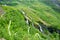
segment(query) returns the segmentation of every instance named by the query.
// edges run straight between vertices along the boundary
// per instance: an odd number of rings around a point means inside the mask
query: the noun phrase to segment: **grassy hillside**
[[[60,31],[60,16],[59,12],[55,11],[54,9],[49,6],[48,6],[42,2],[39,2],[39,0],[37,1],[25,1],[27,0],[23,1],[19,1],[21,0],[15,1],[17,0],[12,1],[11,5],[9,0],[8,4],[7,2],[4,2],[4,0],[0,2],[0,40],[59,40],[59,34],[58,34]],[[54,33],[51,34],[49,31],[50,30],[45,28],[53,28],[53,30],[51,29]],[[43,31],[43,32],[40,31],[40,27],[42,27]],[[26,21],[27,20],[30,22],[26,23]],[[13,3],[18,3],[16,5]]]

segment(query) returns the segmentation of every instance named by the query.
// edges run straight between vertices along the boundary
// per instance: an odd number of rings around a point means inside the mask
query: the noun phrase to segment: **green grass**
[[[2,38],[6,39],[6,40],[59,40],[59,34],[58,33],[53,33],[51,34],[52,33],[46,32],[46,33],[42,33],[37,29],[31,25],[32,23],[36,25],[38,25],[39,23],[43,23],[43,25],[46,25],[47,27],[52,27],[57,29],[60,29],[60,21],[59,20],[60,20],[60,14],[51,8],[50,6],[48,6],[43,3],[39,2],[38,1],[36,2],[35,0],[34,2],[30,2],[30,3],[26,1],[22,1],[22,2],[18,3],[18,5],[15,6],[9,6],[7,5],[7,6],[0,6],[0,8],[2,9],[2,13],[0,12],[0,40]],[[23,12],[26,13],[26,16],[28,17],[31,22],[30,26],[26,24],[24,17],[25,18],[24,15],[22,14]],[[22,11],[24,11],[22,12]],[[2,13],[4,13],[2,14]],[[38,23],[38,22],[40,22]],[[44,31],[46,31],[44,30]],[[48,31],[48,30],[47,31]]]

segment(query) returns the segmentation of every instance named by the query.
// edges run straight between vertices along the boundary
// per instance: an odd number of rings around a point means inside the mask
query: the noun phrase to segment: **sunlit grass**
[[[57,29],[60,29],[60,16],[59,13],[55,12],[52,8],[42,3],[39,3],[38,1],[37,2],[36,1],[34,2],[29,3],[25,1],[25,2],[21,2],[18,5],[15,6],[9,6],[7,5],[7,6],[4,6],[4,5],[0,7],[4,10],[5,14],[2,17],[0,17],[0,39],[4,38],[4,39],[6,39],[6,40],[59,40],[59,34],[58,33],[53,33],[52,34],[48,32],[45,33],[40,32],[37,28],[35,28],[33,25],[31,25],[32,23],[36,25],[39,25],[39,23],[42,23],[48,27],[51,27],[51,26]],[[31,24],[29,25],[27,25],[25,19],[24,15],[22,14],[24,12],[26,15],[28,17],[29,21],[31,21]],[[44,30],[44,31],[48,31],[48,30]],[[22,12],[22,11],[24,11]],[[38,23],[38,22],[40,22]],[[59,18],[59,19],[58,18]]]

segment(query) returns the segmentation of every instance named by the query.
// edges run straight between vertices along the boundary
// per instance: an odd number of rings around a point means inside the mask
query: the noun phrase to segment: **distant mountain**
[[[60,0],[40,0],[40,2],[42,2],[50,6],[56,11],[60,12]]]

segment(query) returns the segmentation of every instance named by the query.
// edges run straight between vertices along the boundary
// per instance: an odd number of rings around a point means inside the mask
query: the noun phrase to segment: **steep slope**
[[[49,7],[49,6],[44,5],[43,3],[35,2],[34,3],[28,3],[27,1],[25,4],[23,0],[22,4],[20,4],[21,6],[16,6],[19,10],[23,10],[26,13],[27,16],[34,19],[33,20],[37,21],[37,22],[40,22],[43,23],[44,25],[46,25],[46,26],[51,26],[57,28],[58,29],[60,28],[60,25],[59,24],[60,24],[59,20],[60,20],[60,16],[59,16],[60,14],[57,12],[54,11],[52,8]],[[25,5],[25,6],[22,6],[22,5]],[[27,12],[27,11],[29,11]],[[27,3],[28,3],[28,4]],[[20,8],[20,9],[19,9]],[[38,16],[37,15],[38,15]],[[30,17],[31,16],[31,17]]]
[[[5,12],[4,15],[0,17],[0,39],[5,39],[5,40],[40,40],[41,39],[41,40],[45,40],[46,39],[48,40],[50,38],[51,38],[50,40],[53,39],[54,40],[54,37],[50,34],[46,36],[46,34],[43,34],[39,32],[36,28],[32,27],[32,25],[31,26],[29,26],[26,23],[22,14],[21,14],[21,12],[18,10],[12,7],[9,7],[9,6],[2,6],[1,8],[2,8],[2,11],[4,11]],[[57,36],[59,38],[58,35]],[[47,38],[48,36],[49,38]],[[50,36],[49,35],[50,35]],[[51,37],[50,37],[51,36]]]
[[[59,34],[58,34],[60,31],[60,20],[59,22],[60,18],[60,14],[53,9],[49,6],[48,6],[41,2],[37,2],[40,0],[36,1],[38,0],[34,1],[30,1],[30,0],[29,1],[23,0],[25,1],[14,0],[13,2],[12,0],[12,5],[10,5],[10,4],[6,2],[4,4],[4,0],[2,4],[1,2],[0,9],[0,39],[11,40],[59,40]],[[50,34],[49,31],[51,30],[51,32],[56,32],[58,33],[54,33]],[[15,5],[13,3],[19,3]],[[50,27],[51,29],[49,29]]]
[[[35,35],[35,33],[39,33],[40,32],[35,29],[35,28],[31,27],[30,29],[28,29],[30,27],[25,22],[23,15],[21,13],[21,12],[14,8],[13,7],[8,7],[8,6],[2,6],[3,9],[5,13],[2,17],[0,17],[0,38],[5,38],[6,40],[22,40],[23,39],[25,40],[25,37],[28,37],[26,38],[28,40],[30,35],[30,37],[33,37]],[[32,30],[33,29],[33,30]],[[30,30],[30,31],[29,30]],[[29,32],[28,31],[29,31]],[[30,33],[30,34],[29,34]],[[33,34],[32,34],[33,33]]]

